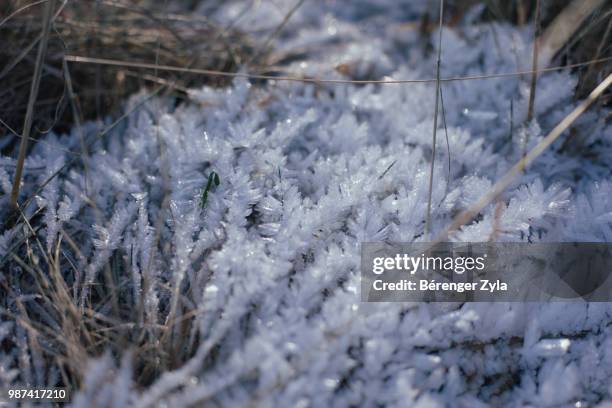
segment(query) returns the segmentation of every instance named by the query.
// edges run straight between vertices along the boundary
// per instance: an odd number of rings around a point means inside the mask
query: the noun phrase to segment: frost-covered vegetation
[[[371,304],[359,302],[360,242],[381,240],[424,241],[435,94],[435,83],[364,85],[237,80],[230,87],[194,89],[185,104],[142,92],[126,104],[127,117],[101,136],[98,132],[111,124],[88,123],[66,135],[48,134],[29,154],[20,200],[35,197],[24,211],[31,225],[5,223],[0,240],[2,309],[0,317],[0,384],[43,386],[80,383],[74,406],[150,406],[165,401],[171,408],[207,403],[213,406],[446,406],[597,404],[610,399],[612,371],[612,307],[609,303]],[[432,233],[443,230],[458,212],[476,202],[521,156],[526,142],[531,148],[578,103],[573,97],[577,78],[569,71],[555,71],[539,77],[534,121],[526,123],[530,76],[444,82],[432,203]],[[571,132],[548,150],[494,203],[450,238],[465,241],[612,241],[611,127],[606,109],[596,106],[577,121]],[[275,52],[288,57],[284,72],[321,78],[433,78],[437,29],[425,37],[404,21],[413,21],[429,8],[428,2],[361,1],[304,3],[274,42]],[[529,70],[532,29],[478,21],[479,6],[465,14],[462,24],[442,29],[442,78]],[[243,1],[201,12],[250,30],[269,30],[279,25],[295,2],[263,3],[246,11]],[[1,217],[6,220],[15,158],[0,157]],[[66,374],[67,368],[82,375],[77,380]],[[80,138],[90,143],[85,156]]]

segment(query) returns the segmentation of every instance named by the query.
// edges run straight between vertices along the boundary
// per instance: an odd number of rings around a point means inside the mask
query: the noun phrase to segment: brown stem
[[[34,112],[34,107],[38,94],[44,61],[46,54],[51,22],[53,0],[49,0],[45,5],[43,20],[42,37],[38,49],[35,69],[32,82],[24,124],[15,174],[12,188],[10,201],[13,208],[17,208],[17,203],[22,176],[28,140],[30,136]]]

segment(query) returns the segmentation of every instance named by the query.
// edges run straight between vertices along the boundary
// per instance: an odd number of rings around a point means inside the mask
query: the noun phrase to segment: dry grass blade
[[[441,86],[440,91],[440,98],[442,117],[445,134],[446,143],[447,147],[447,153],[448,155],[447,160],[447,190],[449,185],[451,177],[451,155],[449,138],[448,134],[448,130],[445,111],[445,107],[442,88]]]
[[[81,123],[81,117],[80,110],[78,106],[78,101],[75,94],[69,69],[66,61],[64,60],[62,64],[64,74],[66,82],[66,87],[77,131],[79,136],[79,140],[81,148],[81,155],[85,177],[85,188],[86,194],[89,194],[89,172],[88,153],[84,134]]]
[[[359,85],[372,84],[396,84],[419,83],[435,83],[437,78],[415,79],[398,79],[364,80],[335,79],[304,77],[289,74],[277,75],[252,74],[241,72],[234,72],[204,69],[190,68],[168,65],[157,65],[149,63],[143,63],[110,59],[97,58],[75,55],[66,55],[66,61],[75,63],[108,65],[123,68],[135,68],[174,72],[183,72],[211,76],[216,76],[236,78],[245,78],[257,80],[286,81],[320,84],[355,84]],[[532,74],[531,70],[479,75],[440,78],[439,82],[446,82],[491,79],[509,77],[517,77]],[[612,61],[612,56],[600,59],[540,69],[536,72],[540,74]]]
[[[435,102],[433,124],[432,149],[430,168],[428,191],[427,212],[425,222],[425,235],[428,237],[430,233],[431,211],[434,171],[436,149],[437,129],[440,94],[441,91],[440,86],[440,69],[441,61],[442,39],[443,18],[444,4],[444,0],[440,0],[439,29],[439,34],[437,55],[436,68],[436,87]]]
[[[49,0],[45,5],[43,20],[42,37],[39,46],[36,61],[35,70],[33,76],[28,104],[24,124],[15,174],[11,194],[10,202],[12,206],[16,208],[19,192],[28,141],[32,125],[34,112],[34,105],[37,99],[44,60],[46,54],[51,22],[53,0]]]
[[[539,36],[540,18],[541,7],[540,6],[540,0],[537,0],[533,24],[533,31],[532,62],[532,71],[530,85],[530,89],[526,122],[528,126],[533,119],[536,93],[538,74],[537,76],[538,62],[538,55],[539,49],[538,45],[540,40]],[[526,131],[524,140],[522,142],[522,153],[521,157],[525,156],[528,147],[529,139],[529,132]]]
[[[534,20],[534,35],[532,51],[532,72],[531,76],[529,100],[528,106],[527,119],[526,118],[527,123],[531,122],[533,118],[536,91],[537,79],[538,57],[539,32],[541,7],[540,6],[540,0],[536,0],[536,8]],[[524,144],[526,149],[528,140],[526,140]]]
[[[434,241],[436,243],[442,242],[448,239],[449,234],[469,222],[484,208],[498,197],[512,182],[522,171],[524,167],[531,163],[559,137],[580,115],[586,111],[589,107],[612,83],[612,74],[610,74],[594,89],[588,97],[584,100],[568,115],[541,141],[523,158],[510,169],[499,181],[494,184],[489,192],[478,200],[473,206],[465,210],[455,217],[454,221],[443,231],[440,233]]]

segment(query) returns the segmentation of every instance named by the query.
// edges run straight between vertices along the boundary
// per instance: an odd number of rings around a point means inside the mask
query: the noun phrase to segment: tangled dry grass
[[[222,86],[228,82],[224,79],[189,75],[166,75],[162,78],[151,72],[140,72],[128,69],[111,70],[89,65],[70,65],[66,71],[62,60],[66,53],[92,57],[175,65],[185,67],[233,71],[253,52],[254,42],[252,38],[229,27],[219,27],[204,17],[165,12],[159,3],[146,1],[124,2],[106,1],[55,2],[54,13],[43,70],[42,86],[35,106],[35,128],[39,134],[51,129],[66,131],[75,121],[66,79],[69,75],[78,105],[80,120],[97,119],[116,114],[127,96],[152,83],[168,84],[170,89],[178,91],[205,83]],[[44,1],[33,2],[17,0],[1,6],[0,35],[3,39],[0,49],[0,82],[2,89],[0,96],[0,117],[5,123],[2,127],[2,133],[10,135],[9,127],[20,135],[29,96],[30,85],[36,62],[36,51],[43,24],[41,15]]]

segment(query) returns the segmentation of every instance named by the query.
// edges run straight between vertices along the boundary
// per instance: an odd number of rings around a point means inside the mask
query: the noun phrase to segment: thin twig
[[[276,75],[251,74],[240,72],[233,72],[182,67],[166,65],[158,65],[147,63],[88,57],[75,55],[66,55],[65,59],[69,62],[106,65],[128,68],[156,69],[160,71],[182,72],[213,76],[228,77],[236,77],[252,79],[276,81],[289,81],[320,84],[391,84],[414,83],[432,83],[437,81],[437,78],[421,79],[393,79],[371,80],[353,80],[318,78],[306,78],[291,74],[275,76]],[[489,79],[511,77],[518,77],[534,73],[530,70],[512,72],[480,75],[451,77],[438,79],[442,82]],[[579,63],[565,65],[539,69],[537,73],[543,73],[575,68],[604,62],[611,61],[612,57],[607,57],[596,60],[591,60]]]
[[[526,126],[529,126],[533,119],[534,113],[535,97],[536,97],[538,58],[538,45],[540,40],[539,36],[540,4],[540,0],[537,0],[533,25],[534,35],[532,53],[532,69],[527,117],[526,118]],[[528,148],[529,140],[529,131],[527,130],[524,134],[524,139],[522,142],[522,150],[521,157],[525,157]]]
[[[73,116],[79,137],[79,139],[81,150],[81,155],[85,176],[85,194],[89,195],[90,186],[89,177],[89,167],[88,152],[83,131],[78,103],[73,87],[70,73],[67,62],[63,59],[62,64],[65,77],[66,87],[69,97]]]
[[[438,49],[436,65],[436,86],[435,101],[433,125],[432,149],[430,169],[428,191],[428,195],[427,210],[425,222],[425,235],[429,238],[431,215],[431,208],[433,185],[434,169],[436,150],[437,126],[438,113],[439,109],[440,89],[440,70],[441,60],[443,17],[444,0],[440,0],[439,29]]]
[[[34,74],[31,86],[27,109],[23,129],[23,136],[21,140],[15,175],[12,188],[10,201],[13,208],[17,208],[17,203],[28,141],[32,125],[34,113],[34,107],[38,94],[44,60],[46,53],[51,23],[53,0],[49,0],[45,5],[43,17],[43,22],[42,35],[38,50]]]
[[[450,149],[449,138],[447,129],[447,125],[445,113],[445,108],[442,88],[440,88],[440,98],[442,114],[443,124],[445,133],[445,137],[447,146],[448,160],[448,171],[447,188],[450,183],[451,175],[451,154]]]
[[[540,0],[537,0],[534,21],[534,29],[533,27],[534,35],[532,53],[532,71],[530,87],[530,92],[527,116],[527,123],[531,122],[533,115],[535,99],[537,80],[538,55],[539,33],[540,7]]]

